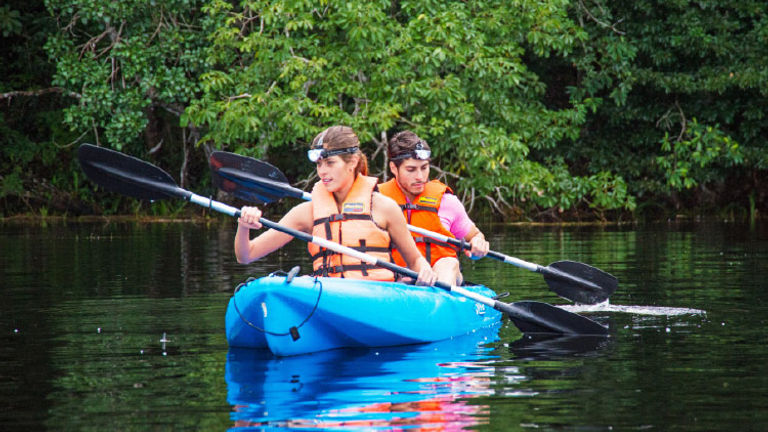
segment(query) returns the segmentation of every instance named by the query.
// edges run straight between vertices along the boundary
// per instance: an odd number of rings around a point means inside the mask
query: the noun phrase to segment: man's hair
[[[414,151],[418,143],[421,143],[424,150],[431,150],[428,144],[416,134],[410,131],[406,130],[397,133],[388,141],[388,157],[398,168],[402,163],[404,159],[394,160],[397,156]]]

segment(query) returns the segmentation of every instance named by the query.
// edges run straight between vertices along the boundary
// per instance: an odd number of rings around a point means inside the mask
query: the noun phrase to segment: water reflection
[[[732,430],[767,430],[768,346],[765,329],[768,315],[768,225],[679,225],[580,227],[499,226],[488,230],[494,249],[543,264],[566,258],[588,263],[616,275],[622,284],[608,305],[580,311],[601,322],[610,321],[611,337],[603,341],[563,338],[522,339],[516,328],[506,323],[488,346],[459,342],[374,350],[334,352],[278,360],[266,353],[227,351],[223,317],[230,292],[239,281],[299,265],[310,269],[305,243],[295,241],[266,259],[245,267],[235,263],[231,251],[234,226],[229,219],[225,225],[144,224],[0,225],[0,290],[0,430],[217,430],[252,425],[259,429],[311,427],[369,429],[596,430]],[[545,287],[540,275],[491,260],[464,261],[467,278],[512,292],[513,298],[560,304],[565,302]]]
[[[437,430],[458,430],[488,422],[489,406],[470,402],[471,398],[492,394],[491,383],[494,370],[492,348],[484,345],[498,340],[498,326],[454,339],[428,344],[376,349],[336,350],[300,356],[276,358],[267,351],[231,348],[227,356],[226,375],[229,402],[233,407],[232,417],[235,427],[316,428],[406,427],[416,425],[426,425]]]
[[[516,358],[522,360],[546,360],[596,354],[597,352],[613,343],[611,338],[596,336],[562,335],[523,335],[521,338],[513,342],[508,345],[509,352]]]

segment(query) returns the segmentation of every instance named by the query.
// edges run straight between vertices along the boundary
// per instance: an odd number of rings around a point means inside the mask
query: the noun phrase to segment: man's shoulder
[[[464,208],[463,204],[457,196],[451,192],[447,191],[443,196],[441,203],[441,207],[445,205]]]

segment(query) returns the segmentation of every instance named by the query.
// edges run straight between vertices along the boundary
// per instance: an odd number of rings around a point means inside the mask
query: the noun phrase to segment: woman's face
[[[328,191],[332,193],[336,192],[350,186],[354,181],[354,169],[357,163],[357,157],[350,158],[350,162],[346,162],[339,156],[331,156],[331,157],[320,159],[316,164],[317,173],[321,181]]]

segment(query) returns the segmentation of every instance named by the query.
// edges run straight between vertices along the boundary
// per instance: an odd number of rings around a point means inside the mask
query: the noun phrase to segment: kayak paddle
[[[79,147],[78,156],[82,169],[90,180],[106,189],[139,199],[155,200],[167,198],[181,198],[204,207],[238,218],[241,210],[193,193],[178,186],[170,175],[160,168],[149,163],[113,150],[88,144],[84,144]],[[515,325],[525,333],[554,333],[608,336],[608,329],[596,322],[583,316],[575,314],[545,303],[526,301],[511,303],[504,303],[492,298],[483,296],[463,288],[442,283],[436,283],[438,287],[468,298],[507,314]],[[357,258],[364,262],[385,268],[396,273],[416,279],[418,275],[415,271],[378,259],[372,256],[327,240],[276,223],[261,217],[260,222],[265,226],[336,252],[346,254]]]
[[[283,173],[277,168],[266,162],[229,152],[217,151],[211,154],[209,161],[214,185],[240,199],[261,204],[272,202],[281,198],[290,197],[311,200],[311,194],[291,186]],[[616,277],[597,268],[583,263],[571,261],[557,261],[545,267],[494,251],[489,251],[488,257],[541,274],[550,289],[563,298],[582,304],[596,304],[606,301],[617,289],[618,281]],[[409,231],[467,250],[472,249],[468,242],[408,224]]]

